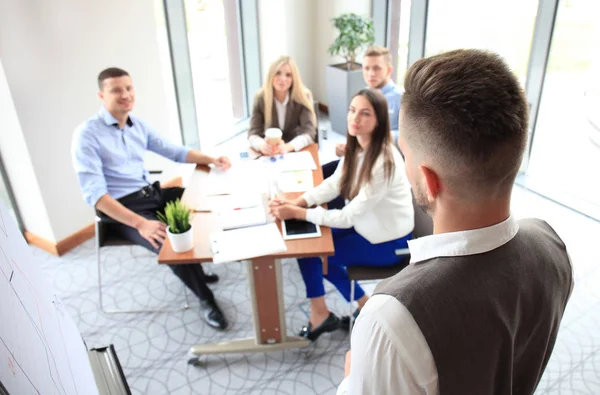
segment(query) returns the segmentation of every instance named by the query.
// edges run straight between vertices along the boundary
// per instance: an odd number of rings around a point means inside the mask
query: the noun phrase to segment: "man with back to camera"
[[[148,150],[180,163],[212,164],[225,170],[231,166],[227,157],[214,158],[195,150],[174,144],[159,135],[143,120],[130,114],[135,102],[135,92],[131,78],[127,72],[118,68],[107,68],[98,75],[99,97],[103,103],[100,111],[77,128],[74,134],[72,152],[74,165],[85,201],[98,211],[118,222],[109,224],[111,231],[157,254],[166,236],[166,225],[157,220],[156,211],[163,211],[167,202],[175,200],[182,196],[183,188],[161,188],[158,182],[151,184],[147,180],[148,172],[144,167],[144,154]],[[205,320],[209,325],[218,329],[225,329],[228,325],[226,319],[216,302],[213,294],[206,284],[217,282],[219,278],[214,274],[205,274],[201,265],[167,265],[201,301]]]
[[[363,79],[369,88],[381,90],[388,103],[388,107],[390,123],[394,144],[398,139],[398,120],[402,95],[400,90],[391,79],[391,75],[393,71],[392,59],[388,49],[384,47],[374,45],[367,48],[363,56],[362,68]],[[324,178],[330,177],[335,172],[340,160],[335,160],[322,166]],[[344,205],[342,198],[337,198],[328,204],[328,208],[341,209]],[[339,158],[345,154],[346,143],[336,144],[336,154]]]
[[[499,56],[479,50],[457,50],[417,61],[406,73],[400,120],[401,134],[399,143],[406,160],[406,170],[416,201],[433,219],[433,235],[409,241],[410,263],[403,271],[377,285],[373,296],[361,311],[352,334],[352,351],[346,355],[346,377],[338,389],[338,394],[533,394],[551,355],[561,319],[573,286],[572,269],[564,243],[547,223],[538,219],[515,220],[510,213],[510,201],[513,183],[520,166],[527,138],[528,106],[519,82]]]

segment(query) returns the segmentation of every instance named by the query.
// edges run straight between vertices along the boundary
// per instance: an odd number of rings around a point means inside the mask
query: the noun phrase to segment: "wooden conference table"
[[[195,355],[225,353],[250,352],[260,352],[308,346],[309,341],[301,337],[287,335],[283,296],[280,258],[326,257],[335,254],[330,227],[321,227],[322,236],[318,238],[286,240],[287,251],[266,256],[254,258],[247,263],[248,277],[253,315],[254,337],[213,344],[204,344],[191,346],[190,353]],[[183,253],[174,253],[167,237],[158,257],[159,263],[171,265],[212,262],[212,257],[209,234],[221,230],[217,216],[209,212],[201,212],[193,215],[194,240],[195,246],[191,251]],[[209,170],[208,166],[197,166],[182,197],[182,201],[190,207],[202,207],[202,200],[208,198],[201,192],[206,184]],[[318,146],[314,143],[303,150],[311,153],[317,166],[313,173],[313,180],[315,187],[324,180],[318,157]],[[293,198],[301,193],[289,193],[284,197]],[[280,231],[282,225],[277,221]]]

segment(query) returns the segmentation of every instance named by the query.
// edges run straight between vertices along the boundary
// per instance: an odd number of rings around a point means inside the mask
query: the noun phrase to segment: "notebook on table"
[[[275,222],[269,224],[232,230],[220,231],[209,234],[213,256],[213,262],[218,263],[233,262],[287,251],[287,247]]]

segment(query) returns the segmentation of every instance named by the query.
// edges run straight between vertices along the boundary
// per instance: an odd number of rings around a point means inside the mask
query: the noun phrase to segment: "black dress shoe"
[[[340,319],[340,328],[347,331],[350,329],[350,316],[342,316]],[[353,316],[353,322],[356,322],[356,320],[360,312],[360,310],[358,309],[354,311]]]
[[[215,283],[219,281],[219,277],[217,274],[210,272],[204,274],[204,279],[207,284],[210,284]]]
[[[205,321],[212,327],[222,330],[227,329],[228,323],[223,313],[216,303],[215,301],[207,302],[209,301],[201,301],[201,304],[204,311],[203,314]]]
[[[307,338],[309,340],[314,341],[323,333],[328,332],[332,332],[339,329],[340,321],[338,317],[331,312],[327,319],[320,325],[316,328],[312,329],[312,325],[309,321],[308,325],[302,328],[299,334],[299,336]]]

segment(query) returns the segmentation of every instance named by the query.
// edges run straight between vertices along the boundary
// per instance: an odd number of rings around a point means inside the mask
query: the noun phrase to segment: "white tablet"
[[[306,221],[290,219],[282,221],[282,232],[284,240],[289,240],[307,238],[315,238],[321,236],[320,226]]]

